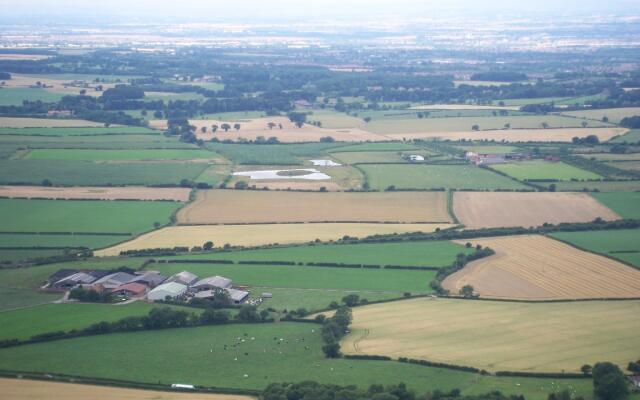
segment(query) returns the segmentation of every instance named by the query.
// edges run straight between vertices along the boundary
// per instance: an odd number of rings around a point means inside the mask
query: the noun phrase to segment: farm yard
[[[564,299],[613,298],[640,298],[640,271],[614,260],[574,248],[566,244],[543,236],[528,235],[497,237],[469,240],[472,244],[491,248],[497,254],[470,263],[462,269],[448,276],[443,283],[443,287],[453,293],[457,293],[464,285],[471,285],[479,296],[486,298],[539,300]]]
[[[371,188],[378,190],[384,190],[392,186],[398,189],[465,189],[486,190],[505,189],[509,190],[528,189],[525,185],[487,170],[467,165],[404,165],[400,164],[378,165],[366,165],[358,166],[364,173]]]
[[[580,193],[552,193],[546,192],[518,193],[494,192],[456,192],[454,195],[453,212],[462,224],[469,229],[519,226],[526,227],[533,227],[549,223],[553,224],[579,222],[590,222],[598,218],[605,220],[615,220],[620,218],[616,213],[601,204],[588,194]],[[517,210],[517,213],[505,213],[505,210]]]
[[[546,303],[536,304],[526,303],[433,299],[426,298],[371,305],[354,309],[351,333],[343,340],[342,349],[349,354],[387,355],[394,358],[405,357],[474,367],[490,371],[567,372],[579,372],[582,365],[606,359],[616,363],[622,368],[635,357],[633,349],[640,345],[633,331],[640,327],[638,319],[634,317],[640,310],[640,301]]]
[[[232,246],[258,246],[277,243],[282,244],[294,244],[311,242],[317,239],[324,241],[335,241],[347,236],[360,238],[375,235],[416,232],[432,232],[436,230],[452,227],[448,224],[405,224],[353,223],[315,223],[311,224],[267,224],[245,225],[213,225],[173,226],[159,229],[116,246],[94,252],[95,256],[115,256],[124,251],[159,248],[172,248],[178,246],[200,246],[207,241],[212,241],[221,245],[228,244]]]
[[[447,223],[452,221],[447,212],[446,196],[445,192],[417,193],[413,194],[399,193],[299,193],[258,191],[207,190],[198,192],[195,200],[177,213],[177,223],[182,224],[223,224],[256,223],[311,222],[379,222],[426,223]]]

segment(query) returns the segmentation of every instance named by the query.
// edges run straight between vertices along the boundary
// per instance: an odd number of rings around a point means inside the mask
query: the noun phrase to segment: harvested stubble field
[[[188,226],[174,226],[160,229],[141,236],[133,240],[107,249],[96,251],[95,256],[108,256],[119,255],[121,251],[160,248],[172,248],[176,246],[200,246],[207,241],[212,241],[217,246],[228,244],[236,246],[258,246],[276,243],[285,244],[305,243],[319,239],[323,241],[337,240],[346,235],[361,238],[373,235],[414,232],[433,232],[436,228],[445,229],[452,226],[447,224],[398,224],[314,223],[312,224],[273,224],[243,225],[210,225]]]
[[[624,108],[598,109],[591,110],[571,111],[562,112],[561,115],[566,115],[581,118],[596,120],[601,120],[606,116],[610,122],[619,123],[623,118],[638,115],[640,115],[640,107],[626,107]]]
[[[420,165],[398,164],[366,164],[358,166],[367,176],[371,189],[384,190],[393,185],[398,189],[437,189],[441,188],[454,189],[469,189],[482,190],[509,189],[513,190],[522,189],[527,189],[528,187],[507,177],[502,176],[486,169],[470,165],[434,165],[424,164]]]
[[[451,221],[447,208],[447,201],[445,192],[399,193],[354,193],[346,192],[324,193],[254,191],[221,190],[204,190],[197,193],[196,200],[178,212],[177,221],[181,224],[223,224],[256,223],[311,222],[357,222],[446,223]]]
[[[74,119],[56,119],[34,118],[3,117],[0,117],[0,127],[7,128],[45,128],[52,127],[50,128],[61,127],[65,128],[76,127],[103,127],[102,123],[84,120]]]
[[[615,220],[620,218],[616,213],[601,204],[588,194],[578,193],[562,193],[540,192],[520,193],[498,192],[455,192],[452,210],[460,222],[470,229],[475,229],[501,227],[533,227],[549,223],[557,224],[564,222],[590,222],[599,217],[605,220]]]
[[[236,141],[242,138],[250,140],[254,140],[261,136],[265,138],[275,137],[282,143],[310,142],[317,142],[323,137],[332,136],[336,141],[349,142],[372,141],[381,141],[388,140],[385,136],[355,128],[335,129],[326,129],[307,124],[298,129],[287,117],[268,117],[240,121],[202,120],[190,120],[190,124],[197,127],[196,134],[200,139],[209,140],[215,138]],[[226,132],[219,128],[214,134],[211,130],[212,125],[222,126],[225,122],[232,126],[236,123],[240,124],[240,130],[232,128]],[[150,126],[162,129],[167,123],[163,120],[150,121]],[[271,122],[277,126],[271,129],[267,126]],[[202,127],[208,128],[206,133],[201,132]],[[283,128],[278,128],[279,123]]]
[[[606,141],[616,136],[622,135],[629,131],[625,128],[613,127],[604,127],[600,128],[561,128],[539,129],[511,129],[507,130],[503,129],[476,131],[442,131],[411,133],[403,133],[387,134],[386,136],[394,140],[403,139],[411,140],[414,139],[430,139],[437,138],[454,141],[463,140],[487,140],[511,142],[571,142],[573,137],[585,137],[589,135],[596,135],[602,141]]]
[[[535,300],[605,298],[630,298],[640,297],[640,271],[611,259],[580,250],[564,243],[540,235],[527,235],[485,238],[469,240],[473,245],[479,245],[493,249],[496,254],[470,263],[461,270],[447,277],[442,284],[444,288],[455,294],[465,285],[471,285],[481,297],[490,298]]]
[[[190,188],[161,188],[139,187],[54,187],[32,186],[0,186],[0,197],[11,198],[33,198],[56,199],[84,199],[107,200],[164,200],[185,202],[189,200]]]
[[[579,372],[582,365],[607,360],[616,363],[624,370],[628,362],[636,359],[640,338],[635,332],[640,328],[640,301],[575,302],[534,304],[530,303],[479,301],[421,298],[354,308],[351,332],[343,341],[342,350],[347,353],[358,354],[387,355],[393,357],[406,357],[460,365],[467,365],[490,371]]]
[[[108,386],[100,386],[33,380],[0,378],[0,392],[8,398],[15,400],[49,399],[54,400],[111,400],[115,399],[124,400],[253,400],[254,398],[249,396],[214,394],[168,392],[120,388]]]

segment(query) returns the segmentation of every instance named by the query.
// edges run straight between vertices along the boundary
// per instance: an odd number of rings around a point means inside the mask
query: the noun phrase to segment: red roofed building
[[[146,285],[139,283],[134,282],[130,283],[124,284],[114,289],[112,293],[118,294],[130,297],[135,297],[142,296],[146,293],[148,289]]]

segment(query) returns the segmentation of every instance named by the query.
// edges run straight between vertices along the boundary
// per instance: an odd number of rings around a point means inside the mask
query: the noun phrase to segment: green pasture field
[[[217,158],[217,154],[213,152],[205,150],[173,149],[149,149],[131,150],[125,149],[109,150],[69,149],[38,149],[30,151],[24,158],[29,159],[60,160],[85,161],[102,161],[115,160],[119,161],[138,160],[181,160],[204,159],[213,159]]]
[[[127,239],[127,236],[111,235],[70,235],[48,234],[0,234],[0,248],[13,247],[61,247],[78,248],[82,247],[89,248],[98,248],[105,247],[110,245]]]
[[[400,242],[367,244],[360,244],[299,246],[278,248],[194,254],[182,256],[167,257],[167,259],[200,259],[244,261],[273,261],[335,263],[372,265],[391,265],[443,267],[452,264],[459,253],[470,254],[472,250],[449,241],[420,241],[416,242]]]
[[[215,119],[223,121],[240,121],[266,117],[266,113],[262,111],[240,111],[238,112],[230,112],[218,113],[204,114],[201,116],[197,116],[193,119]]]
[[[265,145],[243,144],[209,143],[205,147],[222,155],[235,163],[253,165],[300,165],[303,158],[322,156],[327,150],[339,144],[323,143],[295,144],[283,144]]]
[[[512,153],[527,152],[520,148],[514,146],[500,145],[469,145],[471,146],[463,145],[456,145],[454,147],[463,151],[469,151],[482,154],[507,154]]]
[[[551,162],[540,160],[526,161],[491,165],[491,168],[506,174],[516,179],[521,180],[553,179],[563,181],[568,181],[574,179],[580,180],[595,179],[601,179],[599,175],[573,166],[562,162]]]
[[[636,130],[631,130],[626,133],[626,134],[619,136],[616,137],[612,139],[611,140],[612,143],[622,143],[626,142],[631,143],[635,143],[640,142],[640,129],[634,129]]]
[[[307,116],[307,121],[317,121],[321,122],[323,128],[337,129],[362,127],[366,125],[361,116],[356,117],[332,110],[321,110],[314,109],[311,114]]]
[[[622,161],[618,162],[609,162],[604,164],[606,165],[623,170],[627,171],[631,171],[640,172],[640,161]]]
[[[630,229],[626,230],[595,231],[573,232],[556,232],[549,235],[555,238],[570,243],[578,247],[617,258],[640,268],[640,249],[638,245],[640,242],[640,229]]]
[[[580,118],[602,120],[603,117],[607,117],[611,123],[619,123],[624,118],[636,115],[640,115],[640,107],[628,107],[624,108],[598,109],[587,110],[573,111],[562,112],[561,114]]]
[[[629,192],[640,191],[640,180],[630,181],[593,181],[573,182],[571,181],[555,182],[557,191],[585,191],[585,189],[592,191],[596,190],[602,192]],[[544,186],[549,186],[545,182]]]
[[[50,136],[72,136],[77,135],[81,136],[98,135],[110,135],[141,134],[159,134],[159,131],[154,130],[144,127],[123,126],[119,127],[82,127],[78,128],[74,127],[65,127],[43,128],[34,127],[30,128],[0,128],[0,135],[15,135]]]
[[[346,385],[353,384],[365,388],[373,384],[397,384],[404,381],[409,388],[422,393],[439,389],[445,392],[458,387],[464,393],[484,393],[498,389],[504,393],[525,394],[527,399],[540,400],[546,399],[549,392],[570,388],[579,395],[589,396],[592,390],[591,379],[572,380],[529,378],[502,378],[452,370],[420,366],[389,361],[371,361],[324,358],[319,326],[305,323],[243,324],[104,335],[78,338],[11,348],[0,350],[0,369],[46,372],[167,384],[184,381],[194,385],[254,389],[261,389],[273,382],[307,381],[310,377],[319,382]],[[166,367],[166,352],[158,349],[171,349],[171,368]],[[122,361],[127,359],[127,368],[122,368]],[[131,375],[132,370],[136,370],[135,379]]]
[[[556,128],[581,127],[582,120],[573,118],[556,115],[527,115],[525,116],[517,116],[464,117],[440,118],[422,118],[373,120],[367,124],[366,130],[374,133],[387,134],[396,134],[420,132],[448,132],[471,131],[473,125],[478,125],[480,130],[503,129],[504,125],[510,123],[512,129],[523,128],[541,128],[543,123],[548,123],[550,128]],[[598,121],[589,121],[589,127],[598,127],[607,126],[609,125]]]
[[[597,153],[593,154],[587,153],[583,153],[585,154],[580,154],[581,157],[591,159],[598,161],[623,162],[621,161],[640,161],[640,153],[626,153],[622,154],[610,153]]]
[[[160,135],[110,135],[76,136],[46,137],[38,136],[20,136],[0,135],[0,149],[10,146],[20,148],[31,148],[42,149],[53,148],[76,149],[198,149],[197,145],[178,141],[178,139],[173,137],[167,137]]]
[[[499,103],[497,102],[503,101],[506,106],[521,106],[533,104],[540,104],[553,103],[551,102],[557,103],[561,101],[565,101],[571,99],[566,97],[548,97],[546,98],[528,98],[514,99],[494,100],[495,105]]]
[[[126,83],[132,79],[144,78],[144,76],[138,75],[123,75],[101,74],[91,74],[69,73],[55,73],[51,74],[23,74],[26,76],[37,78],[68,81],[81,80],[92,82],[99,78],[102,83]]]
[[[1,229],[5,232],[82,232],[139,233],[152,229],[155,223],[164,224],[168,223],[172,214],[181,204],[176,202],[152,201],[91,201],[1,199],[0,200],[0,218],[3,222]]]
[[[403,298],[403,293],[395,292],[355,291],[351,291],[331,289],[309,289],[258,287],[252,287],[248,289],[251,293],[251,298],[259,298],[263,292],[271,293],[273,297],[264,300],[260,307],[263,308],[271,308],[278,311],[289,310],[296,310],[303,308],[309,312],[326,310],[331,303],[334,302],[341,304],[344,297],[351,294],[356,294],[361,299],[365,299],[369,302],[392,299]]]
[[[144,316],[155,306],[145,302],[135,302],[127,305],[99,304],[79,304],[75,303],[59,304],[51,304],[10,311],[0,312],[0,340],[13,339],[23,340],[42,333],[58,331],[68,331],[74,329],[82,329],[94,323],[103,321],[112,322],[130,316]]]
[[[640,219],[640,192],[612,193],[592,193],[591,195],[599,201],[614,211],[623,218],[627,218]]]
[[[484,169],[469,165],[430,165],[426,164],[418,165],[386,164],[388,165],[361,165],[357,167],[364,171],[371,188],[379,190],[384,190],[392,185],[399,189],[433,189],[437,188],[486,190],[503,189],[527,189],[527,186],[508,178]]]
[[[201,182],[209,184],[212,186],[217,186],[225,180],[231,173],[231,165],[227,164],[217,164],[215,165],[211,165],[195,178],[195,181],[199,183]]]
[[[329,150],[330,153],[353,152],[362,152],[385,151],[404,151],[415,150],[419,148],[409,143],[399,142],[374,142],[372,143],[367,143],[346,145],[334,148]]]
[[[238,285],[284,288],[315,289],[366,290],[368,291],[430,293],[429,282],[435,277],[435,271],[347,268],[312,267],[302,266],[206,264],[154,264],[150,269],[159,271],[165,275],[170,275],[187,270],[201,277],[220,275],[231,279]]]
[[[60,255],[64,255],[64,250],[58,249],[59,250],[53,249],[6,249],[0,248],[0,262],[5,263],[16,263],[39,258],[43,258]]]
[[[0,160],[0,184],[23,183],[39,185],[44,179],[48,179],[55,185],[142,185],[179,184],[182,179],[192,180],[198,177],[209,165],[205,163],[184,163],[162,162],[128,163],[98,163],[83,161],[55,160]]]
[[[144,99],[154,101],[158,100],[162,100],[166,102],[173,101],[189,101],[194,100],[201,101],[207,98],[201,94],[192,92],[177,93],[171,92],[152,92],[152,94],[146,93]]]
[[[346,164],[371,163],[404,163],[409,161],[402,158],[402,152],[369,151],[371,152],[347,152],[333,153],[333,157],[339,161]]]
[[[24,100],[35,101],[41,101],[47,103],[58,102],[64,95],[53,93],[40,88],[5,88],[0,88],[0,106],[10,106],[12,105],[21,106]]]

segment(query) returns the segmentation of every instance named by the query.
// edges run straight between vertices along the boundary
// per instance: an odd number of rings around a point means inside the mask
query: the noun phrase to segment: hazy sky
[[[60,20],[82,16],[98,18],[125,20],[177,20],[212,21],[229,20],[236,22],[261,20],[266,21],[288,19],[323,19],[331,17],[346,18],[369,18],[384,15],[410,17],[435,17],[454,14],[472,14],[490,16],[498,13],[502,14],[533,15],[560,13],[564,14],[615,13],[619,14],[640,13],[640,0],[371,0],[176,0],[0,0],[2,11],[0,18],[31,17]]]

